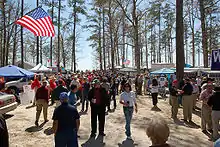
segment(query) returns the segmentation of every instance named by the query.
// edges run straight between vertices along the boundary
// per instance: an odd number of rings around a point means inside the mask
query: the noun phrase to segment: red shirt
[[[38,89],[41,85],[38,79],[36,79],[32,82],[31,87],[33,90],[36,86]]]
[[[49,99],[48,93],[48,89],[49,88],[45,87],[41,86],[43,87],[38,88],[36,94],[36,100],[41,99],[43,99],[47,101],[48,103],[48,97]]]
[[[50,87],[52,90],[56,88],[56,83],[52,80],[50,80]]]
[[[94,97],[96,100],[96,104],[99,105],[101,104],[101,94],[100,89],[95,89],[94,92]]]

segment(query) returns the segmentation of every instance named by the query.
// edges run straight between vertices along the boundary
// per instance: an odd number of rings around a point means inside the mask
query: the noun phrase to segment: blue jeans
[[[182,105],[182,96],[178,96],[178,104],[181,105]]]
[[[126,131],[125,133],[127,137],[130,137],[131,136],[131,132],[130,125],[133,113],[133,109],[134,111],[133,107],[123,107],[124,115],[125,115],[126,123],[125,127]]]
[[[78,141],[76,128],[75,130],[71,131],[73,130],[69,130],[61,132],[57,132],[55,136],[55,147],[78,147]]]

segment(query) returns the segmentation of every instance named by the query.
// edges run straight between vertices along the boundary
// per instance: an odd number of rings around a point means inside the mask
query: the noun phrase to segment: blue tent
[[[158,74],[156,75],[160,74],[158,75],[163,74],[174,74],[175,71],[171,70],[172,69],[162,68],[164,69],[157,70],[150,73],[151,74]]]
[[[185,64],[186,69],[187,68],[191,68],[193,66],[189,64]]]
[[[30,78],[28,77],[33,77],[35,73],[31,72],[21,68],[17,67],[18,66],[8,65],[10,66],[1,67],[0,70],[0,76],[3,77],[8,77],[19,78],[26,77]]]

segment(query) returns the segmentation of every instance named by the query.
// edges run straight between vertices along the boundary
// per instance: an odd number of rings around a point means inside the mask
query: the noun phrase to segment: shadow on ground
[[[24,131],[31,133],[33,132],[37,132],[40,131],[44,128],[36,126],[32,126],[28,128]]]
[[[15,115],[9,114],[4,114],[3,116],[6,120],[14,116]]]
[[[151,110],[152,111],[156,111],[157,112],[162,111],[160,108],[156,107],[152,107]]]
[[[29,109],[35,107],[35,105],[29,105],[31,106],[27,106],[26,109]]]
[[[48,135],[52,135],[53,134],[53,130],[52,127],[48,127],[48,128],[44,130],[44,134]]]
[[[128,139],[124,140],[122,143],[118,143],[118,147],[134,147],[139,145],[137,144],[135,144],[133,140],[129,140]]]
[[[103,141],[103,137],[101,136],[99,136],[95,139],[94,137],[90,138],[84,143],[80,146],[84,147],[104,147],[105,145],[105,143]]]

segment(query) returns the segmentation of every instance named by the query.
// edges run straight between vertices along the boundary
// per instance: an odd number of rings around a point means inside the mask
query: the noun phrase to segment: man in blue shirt
[[[54,111],[52,119],[53,119],[53,129],[55,136],[55,147],[78,147],[78,143],[77,132],[79,128],[80,124],[80,117],[78,112],[75,107],[71,106],[68,102],[69,100],[68,95],[66,92],[62,92],[59,97],[61,102],[61,105],[57,107]]]
[[[70,86],[70,90],[72,90],[68,93],[69,99],[69,104],[75,107],[76,106],[77,98],[76,93],[78,90],[77,85],[74,85],[74,84]]]

